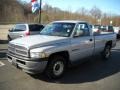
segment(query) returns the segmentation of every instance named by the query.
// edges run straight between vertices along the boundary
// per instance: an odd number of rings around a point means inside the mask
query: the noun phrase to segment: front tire
[[[106,45],[103,52],[102,53],[103,60],[108,60],[110,58],[111,54],[111,46],[110,45]]]
[[[60,78],[64,73],[66,65],[65,66],[65,61],[64,57],[60,56],[56,55],[58,56],[53,56],[52,59],[51,57],[46,70],[46,75],[50,78],[57,79],[55,78]]]

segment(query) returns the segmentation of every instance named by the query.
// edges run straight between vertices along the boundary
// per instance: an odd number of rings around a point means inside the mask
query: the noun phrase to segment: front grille
[[[15,48],[13,47],[8,47],[8,50],[11,52],[15,52]]]
[[[15,53],[15,45],[11,44],[9,44],[8,47],[8,51]]]
[[[16,53],[20,54],[27,55],[27,52],[26,51],[16,50]]]
[[[26,50],[26,48],[25,47],[16,45],[15,47],[19,49]]]
[[[28,49],[22,46],[15,45],[13,44],[9,44],[8,49],[9,52],[15,54],[28,57]]]

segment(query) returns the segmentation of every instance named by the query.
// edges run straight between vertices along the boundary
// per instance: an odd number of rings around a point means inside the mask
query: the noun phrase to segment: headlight
[[[31,52],[30,54],[31,58],[45,58],[46,56],[47,55],[43,52]]]

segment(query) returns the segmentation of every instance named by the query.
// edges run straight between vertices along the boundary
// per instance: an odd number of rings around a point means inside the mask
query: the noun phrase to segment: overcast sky
[[[43,3],[46,3],[52,6],[53,7],[57,7],[63,10],[71,10],[73,12],[77,11],[78,9],[79,11],[79,8],[83,7],[87,9],[90,9],[95,6],[102,10],[104,12],[115,14],[119,14],[120,16],[120,0],[42,0]],[[23,1],[29,2],[32,0],[20,0]]]

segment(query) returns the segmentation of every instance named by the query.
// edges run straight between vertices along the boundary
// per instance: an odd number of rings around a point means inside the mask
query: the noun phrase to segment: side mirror
[[[78,32],[74,32],[74,36],[72,37],[78,37],[80,36],[76,33]]]
[[[76,37],[83,36],[84,32],[81,30],[76,30],[78,31],[74,32],[74,37]]]

